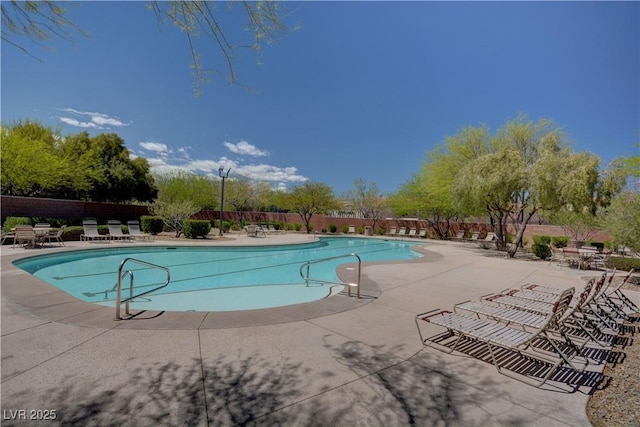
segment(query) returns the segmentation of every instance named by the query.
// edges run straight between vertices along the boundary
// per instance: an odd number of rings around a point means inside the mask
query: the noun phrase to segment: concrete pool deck
[[[525,426],[590,426],[585,410],[589,394],[604,365],[592,366],[579,387],[573,382],[550,381],[539,389],[499,374],[493,365],[461,353],[446,354],[421,344],[414,322],[415,315],[435,308],[450,309],[456,303],[533,281],[561,287],[583,287],[585,277],[602,275],[599,271],[581,271],[537,261],[510,260],[494,256],[472,244],[417,240],[426,255],[422,260],[367,265],[363,267],[364,288],[370,290],[360,302],[341,295],[339,301],[313,308],[306,304],[287,308],[238,312],[227,317],[217,313],[143,313],[134,320],[113,321],[114,308],[97,307],[56,293],[54,288],[12,266],[11,262],[20,257],[69,249],[105,246],[95,243],[68,242],[66,248],[24,249],[2,247],[1,380],[2,425],[190,425],[400,426],[404,425]],[[217,245],[292,243],[306,241],[314,236],[293,233],[259,238],[234,235],[235,240],[196,242]],[[27,418],[49,416],[55,411],[55,421],[35,421]],[[151,244],[177,244],[157,241]]]

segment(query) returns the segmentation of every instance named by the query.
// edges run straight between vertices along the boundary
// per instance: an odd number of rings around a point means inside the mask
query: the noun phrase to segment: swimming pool
[[[230,311],[276,307],[314,301],[327,297],[331,284],[313,281],[308,287],[300,275],[300,268],[305,262],[355,253],[364,261],[407,260],[422,256],[411,249],[415,242],[397,241],[383,239],[335,237],[298,245],[236,247],[146,246],[94,249],[31,257],[15,261],[16,266],[83,301],[114,307],[116,294],[117,270],[124,258],[132,258],[166,267],[171,271],[170,285],[151,294],[134,299],[131,303],[131,309],[141,309],[175,311]],[[163,284],[166,276],[163,271],[132,263],[125,270],[133,270],[135,295]],[[336,267],[341,264],[355,262],[354,258],[347,257],[313,265],[311,277],[329,282],[337,282]],[[128,296],[129,280],[125,277],[122,282],[123,296]],[[334,289],[332,295],[340,291],[339,287]]]

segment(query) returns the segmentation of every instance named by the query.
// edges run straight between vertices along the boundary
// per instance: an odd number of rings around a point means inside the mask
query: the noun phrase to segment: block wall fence
[[[9,196],[0,196],[0,212],[2,224],[8,216],[15,216],[83,219],[84,218],[94,218],[103,223],[109,220],[119,220],[124,223],[129,220],[138,219],[143,215],[150,215],[147,206],[70,200]],[[342,232],[343,226],[363,227],[372,225],[372,221],[367,219],[361,219],[313,215],[311,221],[314,231],[320,232],[328,229],[330,224],[336,225],[338,233]],[[293,224],[303,224],[302,219],[298,214],[292,213],[268,212],[244,212],[244,220],[257,223],[275,221]],[[414,227],[420,230],[426,229],[428,237],[435,238],[436,234],[427,221],[397,218],[379,220],[375,227],[388,230],[392,227]],[[525,239],[531,244],[533,235],[566,236],[565,231],[560,227],[549,225],[529,224],[525,231]],[[460,229],[468,232],[481,231],[481,237],[491,230],[491,224],[478,222],[460,223],[456,222],[451,225],[451,235],[455,235]],[[204,210],[191,217],[196,219],[219,220],[219,211]],[[606,241],[612,239],[607,233],[599,232],[593,237],[593,241]],[[224,211],[224,220],[239,220],[237,212]]]

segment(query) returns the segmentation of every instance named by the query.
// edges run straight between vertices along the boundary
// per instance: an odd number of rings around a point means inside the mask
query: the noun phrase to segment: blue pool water
[[[332,284],[322,282],[337,282],[336,267],[341,264],[355,262],[354,256],[312,265],[310,277],[321,280],[307,287],[300,275],[300,266],[308,261],[356,253],[363,261],[402,260],[416,258],[422,255],[411,250],[412,242],[359,238],[323,238],[315,242],[299,245],[244,247],[136,247],[84,250],[32,257],[16,261],[16,266],[81,300],[114,307],[118,267],[125,258],[132,258],[162,266],[170,269],[171,281],[167,287],[132,301],[131,308],[176,311],[229,311],[275,307],[312,301],[328,297]],[[132,270],[134,278],[134,295],[161,285],[166,280],[166,272],[132,262],[126,264],[125,270]],[[129,296],[129,277],[122,279],[123,297]],[[339,286],[332,294],[341,291]]]

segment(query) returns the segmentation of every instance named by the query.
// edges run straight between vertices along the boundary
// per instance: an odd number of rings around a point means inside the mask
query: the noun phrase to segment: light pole
[[[223,234],[223,220],[224,200],[224,192],[225,178],[227,178],[231,169],[230,167],[226,172],[226,174],[224,174],[224,170],[223,166],[220,166],[218,172],[219,170],[219,176],[220,176],[222,180],[221,189],[220,216],[219,223],[219,235],[222,236]]]

